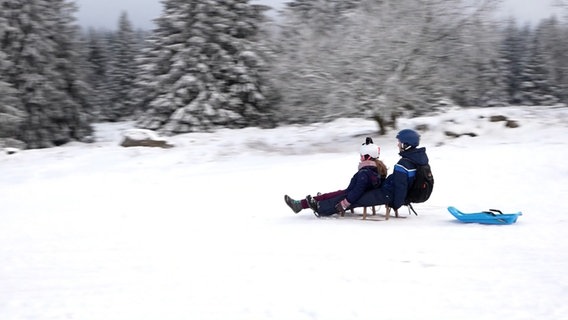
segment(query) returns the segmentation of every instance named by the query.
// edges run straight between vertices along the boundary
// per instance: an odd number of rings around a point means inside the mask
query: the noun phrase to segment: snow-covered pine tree
[[[141,54],[147,32],[142,30],[131,31],[128,22],[121,24],[119,19],[119,31],[113,31],[89,28],[82,36],[83,40],[82,56],[85,61],[84,73],[91,90],[89,100],[92,107],[90,112],[95,121],[117,121],[124,118],[132,118],[132,113],[136,105],[135,100],[140,94],[133,92],[137,70],[136,66],[138,57]],[[112,109],[114,104],[117,109]]]
[[[104,109],[105,118],[109,120],[116,121],[126,117],[132,116],[133,110],[131,110],[132,105],[128,102],[129,94],[133,89],[136,76],[136,68],[135,59],[138,53],[137,37],[131,25],[126,12],[123,12],[119,18],[118,26],[118,30],[112,42],[112,65],[111,72],[108,79],[109,88],[107,88],[110,99],[109,103]]]
[[[17,97],[17,92],[10,83],[7,82],[7,77],[8,71],[12,68],[13,64],[9,60],[7,56],[0,46],[0,147],[7,147],[5,140],[16,136],[19,128],[24,119],[25,115],[20,104],[20,101]],[[4,39],[4,34],[9,30],[9,26],[5,17],[0,14],[0,39]]]
[[[519,28],[514,24],[511,21],[505,31],[505,36],[503,46],[504,57],[507,65],[507,86],[510,98],[510,103],[524,105],[533,105],[552,104],[558,101],[554,94],[554,84],[550,82],[549,72],[545,57],[544,46],[541,42],[542,40],[529,25]]]
[[[549,80],[549,74],[545,62],[545,58],[539,38],[535,32],[531,32],[527,61],[521,75],[521,81],[520,100],[522,105],[551,105],[559,101],[553,94],[553,89]]]
[[[566,41],[568,34],[568,26],[562,23],[554,17],[542,20],[537,26],[535,32],[535,36],[538,40],[539,49],[542,53],[544,66],[546,68],[548,77],[548,83],[551,89],[550,93],[564,103],[568,103],[568,41]]]
[[[139,101],[148,103],[140,107],[146,111],[137,121],[138,127],[157,130],[166,135],[189,132],[209,130],[216,127],[238,127],[271,125],[270,111],[265,95],[266,88],[261,76],[262,60],[255,45],[261,14],[248,0],[165,0],[162,14],[156,21],[157,26],[151,39],[151,50],[147,64],[141,66],[142,71],[139,76],[146,90],[138,91],[146,96]]]
[[[88,96],[90,93],[90,88],[85,79],[82,68],[85,64],[81,52],[83,45],[80,41],[80,29],[76,24],[76,20],[75,15],[77,8],[74,2],[66,0],[50,0],[48,2],[53,12],[55,19],[54,36],[57,62],[55,64],[56,78],[52,80],[58,84],[57,89],[63,93],[62,99],[59,102],[64,109],[65,115],[61,118],[53,120],[60,123],[58,127],[63,131],[59,133],[60,139],[54,140],[54,145],[64,141],[77,140],[82,140],[89,137],[92,133],[92,128],[90,125],[89,109],[92,107],[89,102]]]
[[[517,99],[521,86],[520,75],[524,67],[523,63],[527,54],[527,44],[521,34],[521,30],[518,28],[516,19],[509,19],[505,28],[503,31],[503,40],[500,47],[501,57],[505,67],[504,71],[505,85],[508,96],[508,102],[513,104],[521,102]]]
[[[505,30],[505,35],[503,45],[503,56],[506,66],[506,84],[510,103],[520,105],[532,105],[553,104],[558,100],[554,95],[553,84],[549,82],[549,78],[545,57],[540,40],[533,29],[528,25],[519,28],[512,20]]]
[[[106,107],[110,105],[110,83],[109,79],[110,69],[110,46],[107,41],[106,32],[100,31],[90,27],[85,34],[83,53],[84,59],[86,64],[85,69],[86,80],[91,88],[91,93],[89,97],[89,101],[92,106],[90,110],[91,115],[94,121],[109,121],[105,113]]]
[[[74,139],[81,140],[90,134],[91,130],[82,108],[86,100],[83,94],[84,84],[81,80],[76,68],[76,28],[73,24],[74,19],[72,14],[75,10],[74,5],[63,0],[35,0],[31,1],[5,0],[0,3],[0,16],[5,22],[6,29],[1,33],[0,48],[6,55],[6,59],[11,66],[5,73],[5,81],[17,91],[18,105],[25,116],[16,137],[26,143],[29,148],[49,147],[62,144]]]
[[[4,75],[11,66],[7,59],[5,54],[0,50],[0,147],[13,146],[5,144],[5,138],[12,138],[16,136],[20,126],[23,122],[25,118],[25,114],[22,110],[19,99],[17,97],[17,91],[12,87],[10,83],[6,82]],[[5,30],[2,24],[2,20],[0,18],[0,38],[2,38],[2,30]]]

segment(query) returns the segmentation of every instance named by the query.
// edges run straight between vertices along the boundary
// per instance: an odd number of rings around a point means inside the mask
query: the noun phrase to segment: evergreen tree
[[[17,92],[5,79],[4,75],[11,66],[8,62],[4,53],[0,51],[0,147],[5,146],[1,141],[4,138],[11,138],[17,135],[19,127],[23,123],[25,115],[21,110],[23,110],[17,97]],[[0,30],[2,30],[2,23],[0,20]]]
[[[110,69],[111,71],[110,63],[111,61],[110,46],[107,40],[106,32],[100,31],[90,28],[85,36],[84,58],[86,62],[85,72],[87,81],[91,88],[90,102],[92,106],[91,113],[94,121],[108,121],[107,110],[110,103]]]
[[[543,20],[539,23],[535,32],[535,36],[538,40],[538,50],[542,53],[544,66],[546,69],[546,75],[548,75],[547,83],[548,83],[551,95],[565,103],[568,102],[568,40],[567,42],[568,29],[566,25],[562,25],[555,17]]]
[[[145,111],[137,121],[139,127],[158,130],[165,134],[171,134],[207,130],[220,126],[229,127],[261,126],[271,124],[270,113],[265,95],[267,90],[261,76],[263,65],[262,56],[257,52],[256,39],[261,18],[259,11],[246,0],[198,0],[194,1],[174,0],[165,0],[163,14],[156,20],[157,26],[151,39],[151,48],[146,59],[147,64],[141,66],[140,81],[144,84],[137,90],[145,96],[139,100],[148,104],[141,106]]]
[[[524,105],[550,105],[554,104],[559,100],[553,96],[553,89],[551,84],[549,81],[549,73],[545,61],[545,57],[539,38],[536,33],[531,33],[528,53],[527,62],[521,74],[521,89],[519,95],[520,103]]]
[[[503,39],[499,49],[500,54],[504,67],[502,74],[505,79],[505,87],[507,94],[507,99],[509,103],[515,103],[515,97],[520,89],[520,75],[522,67],[521,63],[525,54],[524,44],[523,40],[519,36],[519,31],[516,20],[511,18],[508,21],[506,26],[502,32],[503,34]]]
[[[60,101],[65,113],[59,126],[64,132],[59,133],[61,141],[80,140],[87,137],[92,133],[92,129],[89,123],[92,120],[87,116],[91,107],[88,97],[90,93],[90,88],[85,79],[83,72],[84,61],[80,51],[83,45],[80,41],[79,27],[75,23],[76,20],[75,15],[77,9],[74,3],[66,0],[52,0],[48,3],[54,11],[55,21],[54,36],[56,52],[56,57],[55,70],[58,84],[57,89],[62,92],[62,100]]]
[[[503,57],[506,67],[506,86],[509,98],[509,103],[519,105],[532,105],[536,103],[536,99],[537,83],[542,75],[538,74],[543,72],[538,65],[542,57],[536,56],[540,53],[534,50],[534,35],[529,25],[519,28],[516,24],[514,20],[510,20],[505,31],[503,46]]]
[[[134,92],[136,85],[137,61],[141,56],[145,39],[148,33],[142,30],[132,31],[126,15],[124,13],[119,20],[119,31],[98,30],[90,28],[87,32],[83,34],[84,40],[82,53],[85,61],[84,71],[88,83],[92,90],[88,100],[92,103],[91,113],[95,121],[115,121],[133,117],[134,107],[137,106],[136,99],[140,96],[139,92]]]
[[[16,90],[19,101],[16,105],[21,106],[21,111],[25,114],[23,122],[18,131],[17,138],[27,143],[29,148],[49,147],[62,144],[74,139],[83,139],[92,132],[82,108],[86,104],[84,85],[77,72],[76,29],[73,23],[74,19],[72,15],[75,10],[73,5],[62,0],[35,0],[31,1],[5,0],[1,2],[0,15],[7,27],[1,35],[0,42],[0,50],[4,52],[11,67],[5,73],[5,81]]]
[[[110,120],[118,120],[125,117],[131,116],[133,111],[128,101],[129,97],[129,93],[133,90],[136,73],[136,67],[135,60],[137,53],[137,38],[128,19],[127,15],[124,11],[119,18],[119,26],[118,31],[112,42],[112,70],[109,78],[110,88],[110,100],[105,113],[106,118]]]
[[[17,97],[17,92],[10,83],[7,82],[7,77],[8,71],[14,66],[0,47],[0,147],[4,147],[6,145],[2,141],[6,138],[15,137],[20,126],[23,122],[25,115],[21,110],[23,110]],[[0,14],[0,39],[3,39],[7,30],[9,30],[8,26],[7,19]]]

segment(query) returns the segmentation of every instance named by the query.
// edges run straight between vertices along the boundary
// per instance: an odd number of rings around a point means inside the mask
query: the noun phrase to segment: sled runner
[[[384,221],[389,220],[389,218],[401,218],[403,219],[407,217],[396,215],[394,217],[390,217],[389,210],[388,208],[385,214],[378,213],[378,209],[374,206],[371,207],[372,213],[370,214],[367,213],[367,207],[364,207],[362,213],[354,211],[353,209],[348,210],[343,214],[339,213],[331,216],[324,217],[324,218],[345,219],[365,220],[374,221]]]
[[[512,213],[503,213],[499,210],[495,209],[474,213],[463,213],[456,208],[451,206],[447,208],[450,213],[461,222],[468,223],[493,224],[497,224],[501,225],[506,224],[511,224],[516,222],[518,217],[522,215],[522,212]]]
[[[336,214],[329,216],[323,216],[319,218],[322,219],[326,219],[347,220],[351,220],[372,221],[388,221],[389,219],[387,218],[385,214],[382,214],[378,213],[374,215],[367,215],[365,218],[362,213],[355,212],[355,213],[346,212],[344,216],[338,215],[340,214]],[[407,218],[405,216],[393,217],[392,216],[389,218],[394,219],[392,218],[399,219],[403,219]]]

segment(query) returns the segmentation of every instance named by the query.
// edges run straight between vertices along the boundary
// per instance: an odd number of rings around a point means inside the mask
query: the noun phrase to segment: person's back
[[[406,204],[406,199],[409,188],[412,186],[416,173],[417,166],[428,164],[429,160],[424,147],[419,148],[413,147],[402,151],[399,154],[401,158],[394,167],[394,171],[392,175],[388,177],[385,183],[385,188],[391,192],[392,196],[392,202],[390,205],[393,209],[398,210],[401,206]]]

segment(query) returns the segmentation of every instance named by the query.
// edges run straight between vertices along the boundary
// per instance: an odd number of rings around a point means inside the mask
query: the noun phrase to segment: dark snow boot
[[[303,208],[302,209],[301,201],[292,199],[287,195],[285,195],[284,198],[285,201],[288,206],[292,209],[294,213],[299,213]]]
[[[320,217],[318,204],[316,200],[311,197],[313,196],[309,195],[305,197],[309,207],[314,211],[314,215],[319,218]]]

